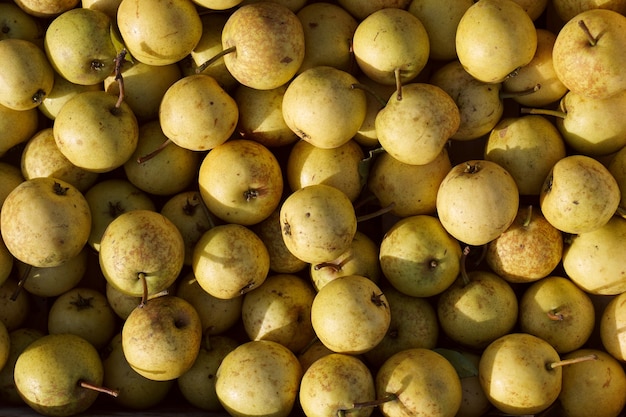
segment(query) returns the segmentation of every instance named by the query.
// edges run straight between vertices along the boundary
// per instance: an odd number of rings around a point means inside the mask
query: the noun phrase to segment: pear
[[[224,408],[230,416],[261,415],[270,415],[278,417],[288,417],[293,409],[298,396],[299,387],[302,376],[302,369],[296,356],[289,349],[278,343],[270,341],[249,341],[240,345],[224,357],[217,371],[215,387],[218,399]]]
[[[366,188],[376,196],[381,207],[391,207],[389,213],[399,217],[406,217],[425,214],[429,215],[435,214],[436,208],[436,197],[439,186],[452,167],[447,148],[443,148],[439,156],[429,163],[421,165],[406,164],[396,159],[385,152],[377,156],[372,165],[367,178]]]
[[[505,117],[499,120],[488,134],[484,150],[484,158],[498,164],[507,170],[515,181],[520,194],[526,196],[538,196],[541,192],[544,181],[555,163],[566,156],[566,144],[564,138],[552,122],[540,115],[528,115],[519,117]]]
[[[60,151],[73,164],[86,170],[99,173],[108,172],[120,167],[131,157],[137,146],[138,136],[138,121],[129,106],[124,102],[118,102],[118,98],[99,89],[98,91],[86,91],[76,95],[66,102],[58,113],[53,126],[53,134]]]
[[[466,365],[468,365],[468,370],[464,374],[458,373],[461,378],[462,392],[462,402],[456,417],[480,417],[485,415],[491,408],[491,404],[487,398],[480,384],[478,373],[478,367],[480,359],[480,354],[462,350],[458,352]]]
[[[0,4],[0,25],[3,29],[0,35],[0,40],[11,38],[15,38],[27,40],[42,46],[44,31],[41,21],[18,6],[15,1],[10,3],[4,3]]]
[[[546,219],[556,228],[567,233],[576,234],[590,232],[606,224],[615,213],[618,207],[621,196],[617,182],[605,166],[597,160],[589,156],[583,155],[571,155],[561,159],[555,164],[546,178],[540,194],[540,207]]]
[[[99,83],[90,85],[77,84],[69,81],[59,73],[55,71],[54,78],[54,83],[52,89],[44,98],[42,102],[37,108],[44,116],[51,120],[55,120],[60,110],[67,101],[78,93],[86,91],[92,91],[103,90],[103,84]]]
[[[305,51],[303,61],[298,71],[299,73],[316,66],[323,65],[331,66],[349,72],[353,69],[352,41],[358,22],[347,10],[335,4],[322,2],[305,5],[299,10],[296,15],[303,25]]]
[[[104,374],[102,361],[95,347],[79,336],[67,334],[46,335],[38,338],[25,348],[16,361],[14,371],[15,385],[20,395],[29,407],[41,414],[52,416],[72,416],[86,411],[97,399],[100,391],[106,391],[102,386]],[[110,394],[116,396],[117,392],[110,390]]]
[[[303,27],[295,13],[286,6],[276,2],[255,2],[239,6],[229,17],[222,30],[222,45],[224,52],[233,51],[224,55],[224,62],[228,70],[237,81],[246,86],[259,89],[272,89],[285,84],[292,79],[300,67],[304,58],[305,48]]]
[[[269,253],[260,238],[248,227],[234,223],[228,223],[215,226],[204,233],[194,248],[192,263],[192,270],[202,289],[218,299],[230,299],[239,297],[263,284],[269,272]]]
[[[0,157],[4,156],[5,154],[17,145],[25,142],[33,136],[39,130],[39,113],[38,108],[33,108],[29,110],[15,110],[0,104]]]
[[[460,261],[462,253],[459,242],[446,231],[438,218],[430,215],[416,215],[400,219],[385,233],[380,244],[379,256],[382,272],[391,285],[404,294],[416,297],[430,297],[441,293],[453,283],[460,271]]]
[[[123,353],[129,364],[137,373],[151,380],[160,381],[174,380],[191,368],[199,352],[202,336],[202,329],[199,315],[193,306],[182,298],[171,295],[164,295],[152,299],[140,307],[136,307],[124,321],[121,335]]]
[[[581,233],[571,237],[563,253],[562,262],[564,270],[568,277],[586,292],[599,295],[617,295],[626,290],[626,284],[623,279],[625,268],[620,256],[624,250],[624,243],[626,239],[626,219],[619,216],[613,216],[606,224],[590,232]]]
[[[242,3],[243,0],[193,0],[195,4],[209,9],[216,10],[226,10],[237,6]]]
[[[5,244],[3,239],[0,239],[0,285],[5,282],[10,275],[13,270],[13,268],[15,261],[13,255],[9,251]]]
[[[125,46],[133,57],[139,61],[151,65],[166,65],[176,63],[188,55],[198,43],[202,35],[202,22],[194,3],[190,0],[157,1],[135,0],[123,0],[119,5],[117,15],[117,24]],[[177,36],[172,36],[173,32]]]
[[[612,10],[599,8],[583,11],[565,23],[558,33],[553,49],[553,65],[558,77],[569,90],[582,95],[593,98],[607,98],[626,89],[626,77],[621,70],[626,64],[626,56],[620,52],[626,47],[626,16]]]
[[[47,28],[44,41],[45,51],[54,69],[68,81],[82,85],[91,85],[100,83],[114,71],[117,52],[111,38],[110,31],[111,19],[104,13],[96,10],[79,7],[65,12],[54,19]]]
[[[513,223],[496,238],[487,244],[485,255],[485,260],[492,270],[510,283],[527,283],[536,281],[547,276],[555,270],[560,263],[563,255],[564,241],[562,233],[548,222],[540,211],[529,205],[520,207]]]
[[[301,73],[288,85],[283,97],[282,108],[284,120],[288,127],[302,139],[318,147],[326,149],[339,147],[349,141],[357,132],[365,119],[367,103],[364,90],[352,87],[359,82],[354,76],[347,72],[330,66],[316,66]]]
[[[595,313],[594,306],[590,297],[572,281],[567,278],[559,276],[550,276],[535,282],[525,290],[520,299],[519,308],[519,322],[521,331],[540,337],[552,345],[559,354],[568,353],[580,348],[589,340],[595,325]]]
[[[14,378],[14,371],[15,363],[22,352],[28,345],[38,338],[45,335],[44,331],[36,328],[28,327],[21,327],[9,332],[9,339],[10,347],[9,354],[4,367],[0,369],[0,400],[3,404],[23,406],[26,405],[24,401],[20,396],[15,385]]]
[[[544,13],[546,11],[548,4],[548,0],[514,0],[525,10],[532,20],[536,22]]]
[[[473,1],[467,0],[455,2],[425,1],[414,0],[410,2],[407,10],[418,18],[423,25],[427,33],[430,46],[429,58],[433,60],[442,61],[451,61],[457,57],[455,40],[456,36],[456,29],[460,20],[466,11],[473,3]]]
[[[24,181],[20,168],[7,162],[0,161],[0,209],[9,193]]]
[[[374,378],[370,370],[362,360],[355,356],[339,353],[332,353],[322,357],[310,365],[303,375],[299,391],[299,400],[305,416],[318,417],[348,414],[352,416],[367,417],[371,415],[373,411],[372,407],[355,408],[358,404],[375,400],[375,387]]]
[[[557,399],[561,391],[562,381],[562,367],[558,366],[553,368],[551,364],[559,362],[560,358],[558,352],[546,341],[536,336],[525,333],[514,333],[504,335],[490,343],[482,352],[479,364],[479,379],[485,393],[490,402],[499,410],[505,413],[517,415],[528,414],[537,414],[549,408]]]
[[[431,162],[439,155],[447,142],[456,132],[460,125],[460,110],[450,95],[441,88],[431,84],[415,82],[405,85],[390,97],[385,107],[378,112],[375,122],[376,132],[381,146],[393,157],[406,164],[421,165]]]
[[[4,323],[0,322],[0,372],[7,363],[8,359],[9,359],[11,342],[9,332],[6,327]]]
[[[379,147],[378,137],[375,128],[375,120],[378,113],[386,104],[388,100],[396,90],[396,85],[386,85],[375,82],[361,73],[356,76],[359,82],[357,87],[363,89],[369,93],[366,96],[367,105],[365,118],[361,126],[353,139],[363,147],[372,149]]]
[[[0,319],[6,327],[8,331],[13,331],[23,326],[29,317],[30,311],[34,304],[33,298],[27,291],[21,291],[17,280],[9,276],[0,286]]]
[[[454,59],[434,71],[429,79],[429,83],[439,87],[451,96],[459,109],[460,117],[460,123],[458,129],[450,138],[457,140],[472,140],[489,133],[500,120],[504,112],[504,104],[500,94],[502,83],[489,83],[478,80],[467,71],[458,59]]]
[[[607,166],[610,172],[616,180],[620,189],[621,197],[619,206],[618,211],[620,215],[624,216],[623,210],[626,208],[626,147],[625,147],[615,153],[610,160]]]
[[[512,224],[517,214],[519,205],[519,192],[514,179],[503,167],[494,162],[486,160],[468,160],[453,167],[441,183],[437,196],[437,210],[441,223],[450,234],[460,241],[470,245],[480,245],[485,244],[496,238]]]
[[[608,3],[596,0],[557,0],[553,2],[555,14],[565,23],[583,11],[594,8],[605,8],[614,10],[623,14],[626,13],[626,3],[623,1],[619,1]]]
[[[334,352],[327,347],[317,338],[309,344],[306,349],[305,349],[298,354],[298,359],[301,365],[304,373],[315,361],[325,356]]]
[[[455,416],[460,407],[462,399],[462,388],[459,376],[453,365],[445,357],[433,350],[422,348],[414,348],[401,351],[390,357],[378,370],[375,377],[377,399],[388,399],[379,405],[382,415],[389,417],[397,417],[410,415]]]
[[[575,365],[563,367],[562,378],[563,378],[562,387],[559,399],[563,417],[580,417],[592,415],[599,417],[617,417],[626,405],[626,401],[622,394],[626,388],[626,376],[622,364],[608,353],[600,349],[582,348],[562,356],[564,360],[580,358],[591,355],[596,356],[595,360],[583,361]],[[602,403],[602,407],[597,406]]]
[[[626,361],[626,335],[624,331],[626,324],[626,313],[624,309],[626,296],[624,293],[619,293],[609,300],[601,314],[599,327],[600,339],[603,349],[620,362]]]
[[[351,201],[355,202],[361,193],[362,183],[360,164],[365,155],[362,149],[356,141],[350,140],[342,145],[335,148],[326,149],[318,147],[305,140],[300,140],[292,146],[287,161],[286,174],[290,189],[294,191],[305,186],[322,183],[336,187],[345,193]]]
[[[45,97],[52,90],[54,83],[54,70],[41,48],[32,42],[27,40],[13,38],[0,41],[0,66],[1,70],[0,83],[0,105],[18,111],[33,109],[40,105]]]
[[[518,303],[516,295],[510,284],[498,275],[486,270],[474,270],[462,275],[448,288],[441,294],[437,302],[437,315],[442,331],[454,342],[467,348],[482,349],[498,338],[510,332],[517,323],[518,315]]]
[[[466,12],[458,23],[455,41],[458,58],[465,69],[478,80],[489,83],[498,83],[503,81],[519,68],[528,64],[534,56],[537,48],[537,34],[533,21],[525,10],[519,4],[512,0],[487,0],[474,3]]]
[[[113,404],[131,410],[144,410],[157,405],[163,401],[170,392],[174,384],[174,380],[161,381],[157,381],[146,378],[135,371],[129,364],[124,355],[122,341],[122,336],[119,331],[111,339],[103,351],[102,357],[104,373],[104,377],[103,381],[106,386],[113,387],[119,391],[119,395],[112,399]]]
[[[36,17],[45,18],[49,18],[54,17],[78,6],[79,0],[16,0],[15,3],[27,13]]]
[[[197,178],[200,193],[203,201],[209,211],[223,221],[248,226],[258,223],[268,217],[279,205],[283,194],[284,182],[281,168],[277,158],[267,147],[255,141],[247,139],[233,139],[217,146],[210,151],[201,161]]]
[[[67,182],[50,177],[40,177],[24,181],[9,194],[3,203],[0,219],[0,227],[5,244],[9,250],[18,260],[36,267],[51,267],[59,265],[78,255],[86,243],[90,232],[91,214],[88,204],[83,194]],[[30,210],[23,210],[26,205]]]
[[[305,348],[315,337],[315,333],[311,324],[311,306],[316,293],[309,281],[292,274],[273,274],[268,277],[261,286],[247,293],[243,297],[241,316],[244,329],[250,340],[272,340],[285,346],[294,352],[298,352]]]
[[[110,18],[115,19],[117,15],[117,11],[122,0],[81,0],[82,7],[86,8],[95,9],[103,12],[109,16]]]
[[[386,7],[372,13],[358,23],[353,38],[353,49],[354,57],[358,66],[366,76],[379,83],[398,86],[412,81],[425,68],[430,52],[430,46],[428,34],[424,26],[418,17],[404,9]]]
[[[355,211],[351,201],[342,191],[329,185],[321,184],[314,184],[302,188],[291,193],[284,201],[280,207],[280,221],[283,240],[288,250],[295,256],[305,262],[315,264],[334,260],[349,248],[357,229],[357,220]]]
[[[390,309],[385,296],[377,284],[365,277],[357,275],[349,275],[332,280],[319,290],[313,300],[311,311],[311,321],[316,335],[325,346],[337,353],[360,354],[373,349],[384,337],[390,327]]]

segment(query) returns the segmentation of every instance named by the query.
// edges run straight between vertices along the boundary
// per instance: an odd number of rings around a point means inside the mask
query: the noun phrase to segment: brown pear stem
[[[143,291],[140,304],[139,305],[140,309],[144,307],[148,300],[148,287],[147,282],[146,275],[144,272],[140,272],[139,274],[138,272],[138,279],[142,280]]]
[[[338,263],[332,262],[323,262],[315,265],[314,268],[315,270],[319,270],[326,267],[333,269],[334,272],[340,271],[343,267],[352,257],[353,256],[348,256]]]
[[[464,286],[468,285],[470,284],[470,280],[466,267],[466,261],[468,256],[470,252],[470,248],[469,246],[465,246],[463,250],[460,262],[460,271]]]
[[[387,206],[380,209],[371,213],[361,216],[357,217],[357,223],[359,222],[366,221],[384,214],[390,212],[395,206],[395,202],[393,202]]]
[[[32,265],[28,264],[24,264],[26,265],[26,269],[22,277],[20,277],[19,282],[18,280],[17,286],[13,293],[11,294],[10,299],[12,301],[16,301],[26,281],[30,275],[30,273],[32,269]]]
[[[195,69],[196,74],[202,73],[207,68],[221,58],[226,55],[230,53],[236,52],[236,48],[237,47],[233,46],[223,50],[199,66]]]
[[[172,142],[170,139],[167,139],[153,151],[146,155],[142,156],[137,159],[137,164],[141,164],[153,158],[164,149]]]
[[[396,99],[399,101],[403,100],[402,99],[402,85],[400,73],[400,69],[398,68],[397,67],[394,71],[395,80],[396,84]]]
[[[503,92],[501,91],[499,95],[501,99],[513,98],[517,97],[531,94],[536,92],[541,88],[541,84],[536,84],[536,85],[530,88],[523,90],[515,92]]]
[[[597,43],[597,38],[592,35],[588,27],[585,22],[582,19],[578,21],[578,26],[582,29],[586,36],[591,46],[595,46]]]
[[[126,62],[125,58],[127,53],[126,49],[122,49],[115,59],[115,80],[117,81],[119,90],[119,96],[115,106],[115,108],[119,109],[125,97],[125,93],[124,82],[121,69],[122,65]]]
[[[560,118],[564,118],[568,115],[565,112],[556,110],[531,108],[521,108],[520,110],[522,114],[528,114],[539,115],[552,116]]]
[[[386,101],[381,98],[372,88],[364,84],[360,83],[353,83],[355,84],[351,84],[351,88],[354,89],[360,89],[366,92],[374,97],[381,106],[381,107],[385,107],[387,103],[386,102]]]
[[[389,393],[381,398],[370,401],[366,401],[352,404],[354,408],[342,410],[346,412],[357,409],[369,408],[376,407],[382,404],[392,401],[397,400],[398,395],[393,393]]]
[[[531,222],[533,211],[533,206],[529,204],[527,214],[524,220],[523,225],[525,228],[529,226]]]
[[[80,387],[92,390],[99,392],[104,393],[111,396],[116,397],[119,395],[119,391],[112,389],[96,385],[86,381],[82,380],[80,380],[78,384]]]
[[[560,367],[578,363],[593,360],[598,360],[598,356],[595,354],[591,354],[589,355],[581,356],[579,357],[561,360],[554,362],[549,363],[546,365],[548,370],[551,370]]]
[[[548,312],[547,311],[547,315],[550,320],[555,321],[563,321],[565,317],[564,316],[562,313],[558,312],[558,310],[553,310]]]

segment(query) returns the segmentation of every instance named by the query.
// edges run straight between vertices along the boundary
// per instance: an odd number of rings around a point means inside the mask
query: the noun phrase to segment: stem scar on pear
[[[372,291],[371,300],[376,306],[381,307],[387,307],[386,303],[385,302],[382,298],[383,294],[382,293],[378,294]]]

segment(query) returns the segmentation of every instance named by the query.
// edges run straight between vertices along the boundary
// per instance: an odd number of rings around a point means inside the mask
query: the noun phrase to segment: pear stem
[[[226,55],[230,53],[236,52],[236,48],[237,47],[233,46],[223,50],[196,68],[195,72],[198,74],[202,73],[207,68],[221,58]]]
[[[30,273],[32,269],[32,265],[28,264],[24,264],[26,265],[26,269],[22,277],[20,277],[19,282],[18,280],[17,286],[13,293],[11,294],[10,299],[12,301],[16,301],[26,281],[30,275]]]
[[[562,111],[546,109],[526,108],[521,108],[520,110],[522,114],[528,114],[541,115],[552,116],[561,118],[565,118],[567,115],[566,113]]]
[[[471,281],[467,272],[466,265],[466,260],[470,252],[470,248],[469,246],[465,246],[462,253],[460,264],[460,271],[464,286],[465,286],[469,285]]]
[[[354,83],[350,85],[352,89],[360,89],[368,93],[374,97],[381,106],[381,107],[385,107],[387,103],[386,102],[386,101],[381,98],[372,88],[364,84],[360,83]]]
[[[360,222],[366,221],[384,214],[390,212],[395,206],[395,202],[393,202],[387,206],[380,209],[371,213],[357,217],[357,223]]]
[[[501,99],[513,98],[517,97],[531,94],[536,92],[541,88],[541,84],[536,84],[536,85],[530,88],[524,90],[513,92],[500,92],[499,96],[500,96]]]
[[[153,151],[146,155],[142,156],[137,159],[137,164],[141,164],[153,158],[164,149],[172,142],[170,139],[167,139]]]
[[[315,270],[319,270],[326,267],[330,268],[334,271],[336,272],[342,270],[343,266],[352,258],[352,256],[348,256],[340,262],[339,263],[331,262],[323,262],[315,265],[314,268]]]
[[[144,307],[148,300],[148,287],[147,282],[146,275],[144,272],[140,272],[139,274],[138,272],[138,277],[142,282],[143,287],[143,291],[140,304],[139,305],[140,309]]]
[[[558,367],[565,366],[582,362],[593,360],[598,360],[598,356],[595,354],[588,355],[582,356],[579,357],[561,360],[554,362],[548,363],[546,366],[549,371]]]
[[[119,391],[104,387],[99,386],[88,382],[83,380],[80,380],[78,384],[81,387],[99,392],[107,394],[111,396],[116,397],[119,395]]]
[[[380,405],[397,399],[398,395],[393,393],[389,393],[381,398],[370,401],[366,401],[353,404],[353,408],[349,409],[341,410],[340,411],[346,412],[357,409],[369,408],[376,407]]]
[[[402,85],[400,73],[400,69],[396,68],[394,71],[395,80],[396,84],[396,92],[397,90],[396,97],[399,102],[400,101],[402,100]]]
[[[125,57],[127,53],[126,49],[122,49],[115,59],[115,79],[118,83],[119,95],[118,99],[115,105],[115,108],[119,109],[125,97],[125,93],[124,82],[121,69],[122,65],[126,62]]]
[[[582,19],[578,21],[578,26],[582,29],[586,36],[591,46],[595,46],[597,43],[597,38],[592,35],[588,27],[585,22]]]
[[[563,321],[565,317],[563,316],[565,315],[557,310],[553,310],[548,312],[547,311],[547,315],[550,320],[555,321]]]
[[[533,211],[533,207],[534,206],[530,205],[528,207],[527,215],[524,220],[523,224],[522,224],[524,228],[526,228],[530,225],[532,217]]]

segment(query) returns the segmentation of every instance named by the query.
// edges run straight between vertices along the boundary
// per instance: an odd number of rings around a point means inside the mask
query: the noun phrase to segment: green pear
[[[14,2],[5,2],[0,5],[0,25],[3,29],[0,35],[0,40],[12,38],[24,39],[32,42],[38,45],[43,46],[44,29],[41,21],[21,8]]]
[[[285,84],[292,79],[300,67],[304,58],[305,48],[304,34],[301,22],[293,11],[283,4],[272,2],[253,2],[239,7],[230,15],[222,30],[222,46],[225,51],[235,51],[224,55],[224,62],[228,70],[237,81],[246,86],[259,89],[272,89]]]
[[[551,364],[561,361],[558,352],[546,341],[536,336],[525,333],[517,333],[513,332],[502,336],[491,343],[482,351],[478,369],[480,382],[489,401],[499,410],[505,413],[517,415],[528,414],[537,414],[549,408],[557,399],[561,390],[562,382],[562,367],[558,366],[553,368]]]
[[[381,269],[383,274],[393,287],[405,294],[416,297],[430,297],[441,293],[453,283],[460,271],[460,261],[462,253],[460,243],[446,231],[438,218],[430,215],[416,215],[400,219],[385,233],[380,244],[379,256]]]
[[[281,344],[296,353],[303,349],[316,337],[311,322],[311,307],[316,293],[309,281],[292,274],[271,274],[261,286],[247,293],[243,297],[241,316],[244,329],[250,340],[270,340]]]
[[[39,113],[38,108],[33,108],[29,110],[15,110],[0,104],[0,157],[4,156],[5,154],[17,145],[24,143],[34,135],[39,130]]]
[[[26,404],[19,394],[15,385],[14,376],[14,371],[15,363],[22,352],[31,343],[38,338],[45,335],[44,331],[36,328],[28,327],[21,327],[10,332],[9,333],[10,348],[8,357],[4,367],[0,371],[0,400],[3,404],[8,405],[25,406]]]
[[[467,10],[473,3],[473,1],[467,0],[454,2],[426,1],[413,0],[410,3],[407,10],[420,19],[427,33],[430,46],[429,58],[433,60],[444,61],[449,61],[457,58],[456,47],[456,29],[460,20]]]
[[[10,355],[10,351],[11,341],[9,333],[4,323],[0,323],[0,372],[7,363]]]
[[[3,239],[0,239],[0,285],[5,282],[7,278],[11,275],[15,263],[15,259],[6,246]]]
[[[426,65],[430,52],[430,44],[428,34],[424,26],[418,17],[404,9],[388,7],[373,12],[358,23],[353,38],[353,54],[358,66],[366,76],[379,83],[398,86],[413,81]]]
[[[16,361],[14,371],[15,385],[20,395],[29,407],[41,414],[52,416],[71,416],[84,412],[97,400],[100,390],[94,389],[102,387],[104,374],[102,361],[96,348],[84,339],[75,335],[67,333],[63,334],[49,334],[38,338],[25,348]],[[110,391],[111,395],[117,395],[117,392]]]
[[[227,223],[215,226],[204,233],[195,246],[191,265],[195,277],[203,290],[217,298],[224,299],[230,299],[239,297],[263,284],[267,277],[269,270],[269,253],[260,238],[248,227],[234,223]]]
[[[311,321],[316,335],[323,344],[334,352],[350,354],[359,354],[369,351],[382,341],[389,328],[391,319],[389,305],[379,286],[368,278],[357,275],[349,275],[332,280],[320,289],[316,294],[311,307]]]
[[[243,0],[193,0],[195,4],[209,9],[216,10],[225,10],[230,9],[237,6],[242,3]]]
[[[90,232],[91,214],[85,197],[78,189],[67,182],[50,177],[40,177],[24,181],[9,194],[3,204],[0,219],[0,227],[5,244],[9,250],[18,260],[36,267],[51,267],[59,265],[78,255],[86,243]],[[29,210],[23,210],[27,205]]]
[[[19,111],[33,109],[40,105],[45,97],[52,90],[54,83],[54,70],[42,49],[31,41],[14,38],[0,40],[0,105]]]
[[[500,119],[488,134],[484,150],[484,158],[498,164],[507,170],[514,179],[519,191],[520,195],[538,196],[541,192],[544,181],[555,163],[566,156],[566,144],[564,138],[552,122],[540,115],[527,115],[514,118],[510,116]]]
[[[324,356],[325,356],[334,352],[323,344],[320,340],[316,338],[316,339],[309,344],[306,349],[305,349],[298,354],[298,359],[304,372],[316,361]]]
[[[626,147],[625,147],[615,153],[610,160],[607,166],[610,172],[616,180],[620,189],[621,195],[620,204],[618,210],[620,215],[624,216],[623,211],[626,206]]]
[[[557,0],[553,2],[555,14],[565,23],[580,13],[589,9],[596,8],[605,8],[614,10],[623,14],[626,13],[626,3],[622,0],[608,3],[596,0]]]
[[[481,81],[489,83],[498,83],[503,81],[518,69],[528,64],[534,56],[537,48],[537,35],[534,23],[523,7],[513,0],[487,0],[474,3],[466,12],[458,23],[455,41],[458,58],[462,65],[472,76]]]
[[[460,407],[462,399],[462,388],[459,376],[451,362],[434,350],[422,348],[411,348],[399,352],[390,357],[378,370],[375,377],[377,399],[388,399],[380,404],[379,409],[384,416],[397,417],[410,415],[455,416]]]
[[[199,352],[202,338],[202,329],[200,319],[197,312],[193,306],[182,298],[172,295],[164,295],[152,299],[143,305],[135,308],[126,319],[123,324],[121,336],[123,353],[130,366],[139,374],[151,380],[160,381],[175,380],[191,368]]]
[[[389,213],[401,217],[425,214],[435,214],[436,208],[436,197],[439,186],[452,167],[447,148],[443,148],[438,157],[429,163],[422,165],[413,165],[403,163],[386,153],[379,154],[374,161],[367,178],[367,189],[375,195],[381,207],[391,207]]]
[[[461,378],[462,392],[462,402],[456,417],[480,417],[485,415],[491,408],[491,404],[487,398],[480,384],[478,373],[478,367],[480,359],[480,354],[463,350],[458,352],[461,356],[470,366],[465,374],[458,374]]]
[[[65,181],[71,184],[84,194],[99,179],[99,173],[88,171],[77,166],[70,162],[61,152],[56,143],[54,136],[52,127],[48,127],[40,130],[35,134],[26,142],[22,152],[20,163],[21,170],[25,179],[29,179],[39,177],[54,177]]]
[[[527,13],[532,20],[536,22],[544,13],[546,11],[548,4],[548,0],[515,0]]]
[[[357,219],[354,207],[347,195],[338,189],[329,185],[321,184],[314,184],[302,188],[291,193],[284,201],[280,207],[280,223],[284,242],[288,250],[296,257],[308,263],[315,264],[334,260],[349,248],[357,229]]]
[[[22,327],[26,322],[30,315],[30,309],[34,306],[33,298],[28,292],[20,290],[18,281],[12,277],[8,277],[0,286],[0,320],[7,328],[7,330],[12,331]]]
[[[20,168],[8,162],[0,161],[0,209],[9,193],[24,181]]]
[[[277,158],[267,147],[253,140],[245,139],[233,139],[215,147],[202,159],[197,176],[197,181],[202,199],[209,211],[223,221],[249,226],[257,223],[268,217],[280,204],[284,188],[284,181],[281,167]]]
[[[233,416],[264,415],[280,417],[286,417],[290,415],[297,400],[299,387],[302,376],[302,369],[296,356],[289,349],[278,343],[266,340],[244,342],[225,356],[217,371],[215,387],[218,399],[229,415]]]
[[[459,60],[455,59],[433,71],[428,82],[439,87],[452,97],[458,108],[460,115],[460,123],[458,129],[450,138],[457,140],[470,140],[478,138],[490,132],[500,120],[504,112],[504,104],[500,94],[502,83],[489,83],[481,81],[468,73]]]
[[[407,8],[411,0],[372,0],[368,1],[356,0],[338,0],[338,4],[345,9],[359,21],[363,20],[369,15],[378,10],[389,7],[403,9]]]
[[[558,77],[569,90],[582,95],[593,98],[607,98],[626,89],[626,77],[621,70],[626,64],[626,57],[622,52],[626,46],[626,16],[612,10],[599,8],[583,11],[575,17],[566,22],[559,31],[553,49],[553,65]]]
[[[81,0],[82,7],[86,8],[95,9],[103,12],[113,19],[116,19],[117,13],[121,0]]]
[[[319,66],[308,69],[296,76],[294,80],[289,83],[283,97],[282,108],[284,120],[288,127],[302,139],[318,147],[326,149],[339,147],[349,141],[356,133],[363,123],[366,113],[367,103],[364,91],[353,86],[359,81],[350,73],[331,66]]]
[[[393,157],[406,164],[421,165],[431,162],[439,156],[446,143],[456,132],[460,125],[460,110],[450,95],[441,88],[431,84],[414,82],[404,85],[390,97],[385,107],[378,112],[375,122],[376,133],[381,146]]]
[[[54,120],[65,103],[76,94],[86,91],[90,91],[103,90],[103,84],[99,83],[90,85],[77,84],[69,81],[59,73],[55,71],[54,78],[54,83],[51,91],[46,95],[41,104],[37,108],[40,112],[50,120]]]
[[[386,104],[390,97],[396,90],[396,85],[386,85],[378,83],[363,74],[357,74],[357,78],[359,82],[358,88],[361,88],[368,92],[366,99],[367,105],[365,119],[353,139],[363,147],[371,149],[376,148],[380,146],[375,127],[375,120],[378,113]]]
[[[606,224],[616,212],[621,196],[617,182],[605,166],[597,160],[589,156],[583,155],[571,155],[561,159],[555,164],[546,178],[540,194],[540,207],[546,219],[556,228],[567,233],[576,234],[590,232]]]
[[[235,130],[238,118],[238,109],[235,101],[217,82],[212,76],[198,74],[182,78],[169,87],[162,97],[159,110],[159,119],[163,132],[167,138],[182,148],[198,151],[205,151],[225,142]],[[189,102],[198,103],[190,108]]]
[[[292,146],[287,160],[286,171],[287,180],[292,192],[305,186],[322,183],[336,187],[345,193],[351,201],[355,201],[361,193],[362,185],[360,163],[365,156],[363,150],[356,141],[350,140],[339,147],[327,149],[318,147],[305,140],[300,140]]]
[[[105,386],[111,387],[119,391],[119,395],[112,399],[112,403],[125,409],[134,410],[144,410],[157,405],[163,401],[170,392],[175,384],[173,380],[161,381],[152,380],[145,377],[136,372],[129,364],[124,355],[122,341],[122,334],[119,332],[113,336],[108,344],[103,351],[102,357],[104,373],[104,377],[103,381]]]
[[[199,41],[202,35],[202,22],[194,3],[190,0],[123,0],[119,5],[117,15],[117,25],[126,48],[135,59],[148,65],[166,65],[175,63],[189,55]]]
[[[614,358],[621,362],[626,361],[626,309],[624,311],[626,295],[625,293],[619,293],[610,299],[604,308],[600,316],[599,331],[602,348]]]
[[[474,270],[462,275],[448,288],[442,292],[437,302],[437,315],[442,331],[454,342],[467,348],[482,349],[498,338],[512,331],[517,322],[518,316],[518,302],[515,292],[509,283],[499,276],[487,270]]]
[[[334,67],[349,72],[353,69],[353,57],[351,47],[354,34],[358,24],[355,18],[345,9],[335,4],[322,2],[305,5],[299,10],[296,15],[303,25],[305,51],[303,61],[298,71],[299,73],[316,66],[325,65]]]
[[[36,17],[43,18],[53,18],[71,9],[75,8],[78,4],[80,0],[16,0],[15,3],[27,13]]]
[[[45,51],[51,64],[58,73],[70,82],[82,85],[91,85],[100,83],[114,71],[117,52],[111,38],[110,31],[111,19],[104,13],[96,10],[80,7],[66,11],[51,21],[46,30],[44,42]]]
[[[626,239],[626,219],[619,216],[613,216],[606,224],[592,231],[579,234],[572,236],[564,250],[562,259],[563,267],[569,278],[585,291],[592,294],[605,295],[617,295],[626,290],[626,284],[623,279],[623,275],[626,271],[621,257]]]
[[[521,331],[540,337],[552,345],[556,351],[562,354],[571,352],[582,347],[590,338],[596,322],[594,306],[589,295],[568,278],[557,276],[550,276],[535,282],[523,291],[519,304],[519,322]]]
[[[441,183],[437,196],[437,210],[439,218],[445,229],[453,236],[460,241],[470,245],[482,245],[496,238],[512,224],[517,214],[519,205],[519,192],[514,179],[504,168],[496,163],[484,160],[469,160],[454,166]]]
[[[136,148],[138,139],[138,121],[129,106],[124,102],[118,102],[118,98],[99,89],[98,91],[86,91],[76,95],[66,102],[58,113],[53,126],[53,133],[58,147],[65,157],[75,165],[89,171],[101,173],[111,171],[122,166],[132,155]]]
[[[564,360],[581,358],[591,355],[595,356],[596,360],[586,360],[571,366],[563,367],[562,376],[563,380],[559,400],[563,417],[582,417],[592,415],[599,417],[617,417],[626,405],[626,400],[622,394],[626,388],[626,375],[620,362],[602,349],[582,348],[562,356]],[[603,404],[599,408],[598,404]]]
[[[376,393],[374,379],[371,371],[362,360],[355,356],[341,353],[330,353],[311,364],[303,375],[299,390],[299,401],[305,415],[311,417],[337,416],[346,414],[357,417],[369,417],[373,411],[373,407],[356,408],[357,404],[374,401]]]

